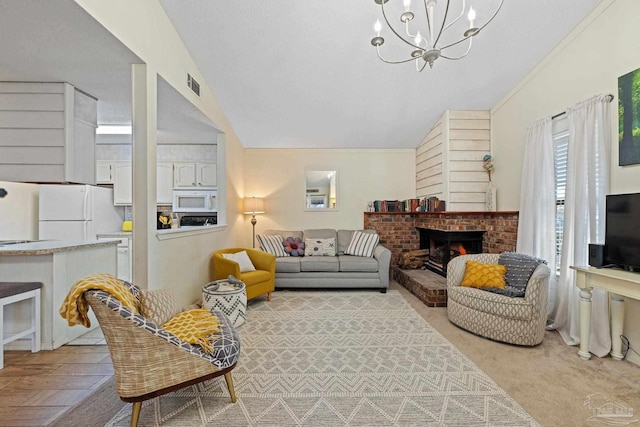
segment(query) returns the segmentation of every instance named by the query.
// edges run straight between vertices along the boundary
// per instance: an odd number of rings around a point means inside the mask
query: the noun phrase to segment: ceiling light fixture
[[[422,72],[428,63],[431,69],[438,58],[453,60],[463,59],[468,54],[471,48],[473,36],[476,35],[492,21],[501,9],[504,0],[500,0],[499,5],[489,20],[481,26],[476,26],[476,11],[470,6],[467,12],[466,7],[466,0],[461,0],[461,11],[454,20],[449,20],[451,0],[442,1],[443,7],[437,10],[442,14],[442,19],[437,21],[441,24],[436,28],[436,14],[437,0],[423,0],[426,18],[426,36],[423,37],[419,31],[412,35],[408,24],[416,17],[411,10],[411,0],[404,0],[404,11],[400,16],[400,21],[404,24],[406,36],[402,35],[389,22],[385,9],[385,4],[390,0],[373,0],[381,6],[383,18],[390,30],[401,40],[413,49],[410,53],[410,58],[397,61],[385,60],[380,53],[380,46],[386,41],[381,35],[382,24],[378,19],[373,27],[377,35],[371,39],[371,44],[376,47],[376,51],[379,59],[386,63],[393,64],[400,64],[415,60],[417,71]],[[461,30],[461,25],[454,25],[464,16],[466,11],[469,25],[458,40],[444,43],[442,38],[445,31],[453,27]],[[459,56],[450,56],[443,54],[445,50],[461,44],[468,40],[467,50]]]

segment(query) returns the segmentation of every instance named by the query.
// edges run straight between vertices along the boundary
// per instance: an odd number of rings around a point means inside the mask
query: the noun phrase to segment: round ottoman
[[[245,284],[241,281],[231,277],[227,279],[223,279],[207,283],[203,288],[203,307],[210,310],[217,309],[226,314],[236,327],[241,325],[245,322],[246,316],[246,307],[247,303],[246,288]]]

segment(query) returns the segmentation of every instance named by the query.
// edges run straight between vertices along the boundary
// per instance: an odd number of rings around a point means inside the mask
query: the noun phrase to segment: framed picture
[[[619,120],[619,166],[631,165],[640,163],[640,68],[618,78],[618,92],[619,106],[618,110]]]

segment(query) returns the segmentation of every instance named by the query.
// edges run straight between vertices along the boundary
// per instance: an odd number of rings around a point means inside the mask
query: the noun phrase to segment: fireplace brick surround
[[[428,306],[446,306],[446,287],[439,283],[418,283],[415,277],[408,277],[403,271],[397,267],[400,254],[407,251],[420,249],[420,239],[417,227],[443,230],[476,231],[482,230],[486,231],[483,237],[483,253],[501,253],[507,251],[515,251],[516,245],[518,222],[518,211],[484,212],[448,212],[364,212],[364,229],[375,229],[380,237],[380,243],[391,250],[392,254],[391,263],[391,277],[418,297]]]

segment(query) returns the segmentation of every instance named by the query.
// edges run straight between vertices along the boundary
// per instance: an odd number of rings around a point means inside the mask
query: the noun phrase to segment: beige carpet
[[[600,421],[588,421],[593,414],[592,409],[584,404],[589,396],[599,393],[598,397],[633,410],[640,416],[640,367],[627,362],[617,362],[608,358],[585,361],[578,358],[576,348],[564,346],[556,332],[548,332],[542,345],[534,348],[525,348],[493,342],[470,334],[450,324],[446,317],[446,308],[427,308],[400,286],[393,284],[391,289],[397,289],[422,316],[430,324],[459,349],[525,409],[541,425],[552,426],[607,425]],[[112,390],[112,382],[108,384],[76,408],[60,418],[56,424],[60,426],[87,425],[105,425],[123,405]]]

